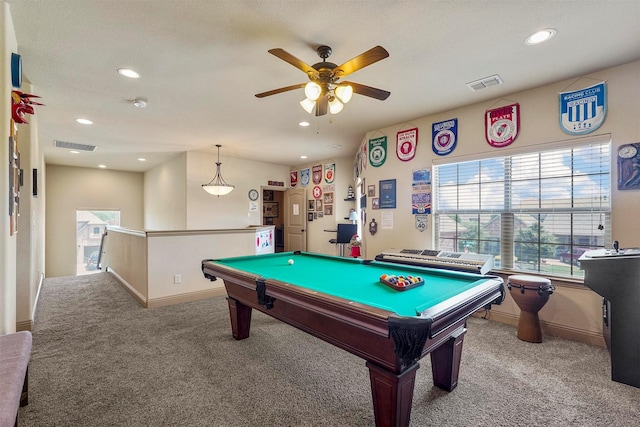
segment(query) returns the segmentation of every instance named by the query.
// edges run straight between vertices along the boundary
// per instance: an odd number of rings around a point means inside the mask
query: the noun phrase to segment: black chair
[[[336,242],[339,246],[339,253],[341,257],[344,256],[344,245],[350,243],[351,239],[357,232],[357,224],[337,224],[337,235]]]

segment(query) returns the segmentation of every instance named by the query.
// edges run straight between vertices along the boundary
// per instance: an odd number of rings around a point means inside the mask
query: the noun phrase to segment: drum
[[[555,289],[549,279],[535,276],[521,275],[514,275],[509,277],[507,286],[513,299],[521,310],[518,323],[518,328],[517,337],[524,341],[535,343],[542,343],[542,335],[538,313],[540,309],[544,306]]]

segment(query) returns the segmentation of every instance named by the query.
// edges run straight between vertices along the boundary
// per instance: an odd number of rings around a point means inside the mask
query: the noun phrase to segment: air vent
[[[54,140],[54,146],[58,148],[59,148],[82,151],[94,151],[97,147],[98,146],[84,144],[80,144],[76,143]]]
[[[488,87],[499,85],[504,83],[498,75],[494,75],[492,76],[486,77],[482,79],[467,83],[466,85],[473,91],[476,91],[484,89]]]

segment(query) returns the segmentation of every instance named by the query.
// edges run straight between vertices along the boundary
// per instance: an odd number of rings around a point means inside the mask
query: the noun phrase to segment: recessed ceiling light
[[[138,162],[139,161],[143,162],[146,161],[146,158],[138,158]]]
[[[71,150],[70,153],[73,154],[79,154],[79,151],[73,150]]]
[[[137,98],[133,100],[132,101],[133,105],[138,108],[146,108],[147,106],[148,101],[146,99],[142,98]]]
[[[136,79],[140,77],[140,75],[136,72],[134,70],[123,68],[121,68],[117,70],[120,75],[130,78]]]
[[[102,168],[106,168],[107,166],[103,164],[101,164],[97,167]]]
[[[302,159],[306,159],[309,157],[305,155],[301,155],[300,158]]]
[[[302,127],[306,127],[310,126],[310,123],[306,121],[304,121],[297,123]]]
[[[89,125],[93,124],[94,123],[90,120],[82,118],[77,118],[75,121],[80,124]]]
[[[540,30],[530,35],[526,38],[525,43],[529,45],[533,45],[541,43],[550,39],[557,33],[555,29],[548,29]]]

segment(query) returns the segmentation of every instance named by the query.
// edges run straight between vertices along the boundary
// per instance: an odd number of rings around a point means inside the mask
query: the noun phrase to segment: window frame
[[[460,251],[461,234],[458,225],[462,224],[461,217],[467,218],[467,226],[477,216],[477,232],[475,244],[468,248],[473,252],[494,254],[496,258],[496,270],[552,276],[568,279],[581,279],[585,276],[577,261],[583,250],[601,248],[611,241],[611,202],[613,173],[612,168],[612,141],[610,133],[569,140],[537,145],[516,149],[503,149],[471,156],[458,156],[433,160],[433,241],[435,250],[452,249],[441,244],[448,239],[453,245],[454,251]],[[512,202],[515,194],[514,183],[522,180],[511,175],[513,161],[534,155],[539,158],[556,155],[562,158],[563,152],[569,149],[572,163],[571,174],[559,176],[571,179],[570,205],[562,207],[545,207],[545,198],[542,191],[533,199],[538,207],[514,207]],[[498,209],[483,207],[481,191],[478,191],[477,208],[460,208],[461,186],[469,185],[471,181],[458,181],[459,175],[449,188],[455,189],[457,202],[455,207],[446,209],[441,206],[441,190],[446,187],[440,183],[439,169],[470,162],[482,171],[482,162],[500,162],[502,158],[504,164],[503,191],[511,196],[504,197],[503,205]],[[575,192],[579,187],[574,178],[585,174],[573,168],[573,161],[579,160],[574,150],[596,145],[604,146],[607,151],[600,151],[600,162],[591,163],[598,166],[597,173],[586,174],[589,181],[594,176],[600,175],[598,204],[591,200],[591,206],[576,206],[577,202],[584,201]],[[544,222],[548,215],[552,224],[555,217],[570,220],[570,229],[567,242],[547,242],[544,230]],[[563,268],[555,269],[560,271],[545,271],[550,267],[542,265],[551,258],[541,256],[550,252],[551,245],[555,245],[554,255],[558,256],[560,246],[565,246],[573,258],[569,260],[569,270],[566,274]],[[589,215],[599,217],[598,229],[602,235],[592,235],[586,245],[574,232],[575,221],[584,221]],[[525,216],[533,216],[538,232],[537,240],[518,241],[515,223]],[[481,231],[483,215],[492,215],[500,218],[499,236],[483,237]],[[531,243],[538,248],[533,267],[517,262],[516,248],[531,248]],[[537,177],[524,179],[533,182],[537,181],[541,190],[546,176],[540,172]],[[445,216],[454,222],[454,230],[442,225],[442,220]],[[483,247],[499,247],[499,253],[483,251]],[[543,172],[549,171],[547,163],[537,162]],[[451,232],[453,237],[442,238],[442,232]],[[484,182],[478,179],[478,189]],[[469,173],[474,171],[470,168],[462,172]],[[474,241],[466,236],[464,241]]]

